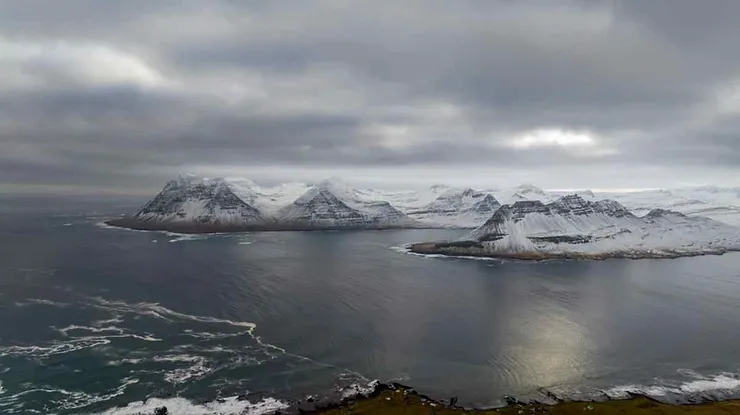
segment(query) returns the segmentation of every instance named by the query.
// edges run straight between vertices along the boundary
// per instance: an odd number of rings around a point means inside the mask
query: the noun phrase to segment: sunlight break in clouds
[[[569,147],[575,147],[594,146],[596,143],[592,136],[587,133],[560,129],[538,129],[521,135],[512,140],[510,144],[515,148],[519,148],[523,149],[535,147],[550,147],[554,146]]]

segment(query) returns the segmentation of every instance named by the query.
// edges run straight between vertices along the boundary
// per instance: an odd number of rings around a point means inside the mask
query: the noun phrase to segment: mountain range
[[[245,178],[206,178],[189,175],[182,175],[166,184],[162,191],[135,213],[109,222],[114,225],[147,230],[164,230],[189,233],[258,230],[384,229],[403,228],[478,228],[508,211],[521,213],[528,209],[543,210],[542,206],[557,210],[558,204],[574,202],[573,195],[592,209],[600,210],[617,206],[630,214],[620,219],[631,223],[657,209],[679,212],[683,221],[705,217],[733,225],[740,225],[740,188],[705,187],[605,193],[586,190],[563,192],[547,191],[530,184],[504,189],[479,190],[438,185],[418,190],[398,190],[358,189],[335,177],[313,184],[293,182],[265,188]],[[546,215],[538,219],[550,223],[556,216]],[[602,197],[614,202],[597,202]],[[623,229],[633,227],[619,224]]]
[[[520,201],[502,206],[484,223],[472,232],[467,239],[448,242],[432,242],[413,244],[409,247],[411,251],[421,254],[437,254],[457,256],[498,257],[521,259],[549,259],[558,258],[601,259],[613,257],[628,258],[660,258],[723,253],[740,249],[740,229],[724,223],[703,217],[690,217],[678,212],[662,209],[654,209],[642,216],[637,216],[619,202],[609,199],[589,201],[576,194],[561,197],[549,204],[538,200]]]

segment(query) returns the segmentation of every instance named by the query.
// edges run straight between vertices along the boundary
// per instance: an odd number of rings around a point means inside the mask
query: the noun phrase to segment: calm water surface
[[[739,386],[740,338],[740,255],[662,260],[623,260],[526,263],[427,258],[405,254],[391,248],[411,242],[462,236],[465,231],[425,230],[353,232],[267,233],[194,237],[107,229],[98,225],[103,218],[129,207],[100,204],[25,203],[4,201],[0,215],[0,413],[96,413],[154,396],[173,403],[186,399],[200,409],[206,401],[248,393],[252,403],[268,397],[290,400],[373,379],[398,380],[437,397],[459,396],[462,403],[480,406],[500,404],[503,395],[534,396],[542,387],[568,398],[604,394],[616,398],[630,390],[671,398],[675,395],[722,397],[733,396]]]

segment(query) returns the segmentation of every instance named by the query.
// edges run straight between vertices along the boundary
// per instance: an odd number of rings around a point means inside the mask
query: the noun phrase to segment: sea
[[[92,198],[0,197],[0,414],[150,414],[163,405],[172,414],[256,414],[270,412],[307,397],[360,390],[374,380],[402,383],[436,399],[458,398],[458,404],[471,407],[503,406],[505,395],[523,399],[623,399],[639,393],[669,402],[696,402],[740,396],[740,254],[673,259],[526,262],[428,257],[409,254],[403,249],[407,243],[462,237],[466,230],[426,230],[243,233],[224,235],[187,235],[123,230],[106,226],[103,221],[136,208],[139,201]]]

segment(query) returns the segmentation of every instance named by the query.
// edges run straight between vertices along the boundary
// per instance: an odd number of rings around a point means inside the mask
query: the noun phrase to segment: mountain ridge
[[[500,207],[483,225],[471,232],[468,239],[450,242],[414,244],[410,246],[411,251],[423,254],[439,254],[457,256],[475,256],[526,259],[580,258],[585,259],[602,259],[611,257],[630,258],[659,258],[723,253],[740,249],[740,230],[729,225],[706,218],[689,217],[681,213],[663,209],[654,209],[644,216],[638,217],[618,202],[608,199],[590,202],[577,195],[568,195],[546,204],[540,201],[520,201]]]
[[[313,184],[293,182],[264,187],[248,179],[230,177],[210,179],[192,175],[181,175],[167,183],[164,189],[136,213],[113,221],[141,228],[179,228],[196,227],[200,229],[208,226],[227,232],[237,229],[291,228],[317,228],[317,220],[309,220],[313,215],[304,212],[302,224],[294,203],[322,186],[334,194],[349,208],[358,211],[353,215],[348,213],[347,220],[357,226],[363,221],[389,219],[387,225],[394,227],[467,228],[475,229],[488,220],[494,211],[504,204],[537,201],[548,204],[570,193],[543,190],[533,185],[523,185],[508,189],[482,190],[438,184],[416,190],[388,190],[354,188],[337,177]],[[593,192],[587,189],[574,192],[582,198],[595,202],[598,197],[612,199],[637,216],[642,216],[657,208],[677,211],[691,217],[705,216],[734,225],[740,225],[740,195],[737,188],[723,188],[715,186],[692,188],[663,189],[616,193]],[[327,215],[321,220],[327,226],[335,226]],[[178,186],[183,194],[178,202],[177,190]],[[243,204],[234,199],[229,192],[236,196]],[[294,219],[289,225],[285,219]]]

